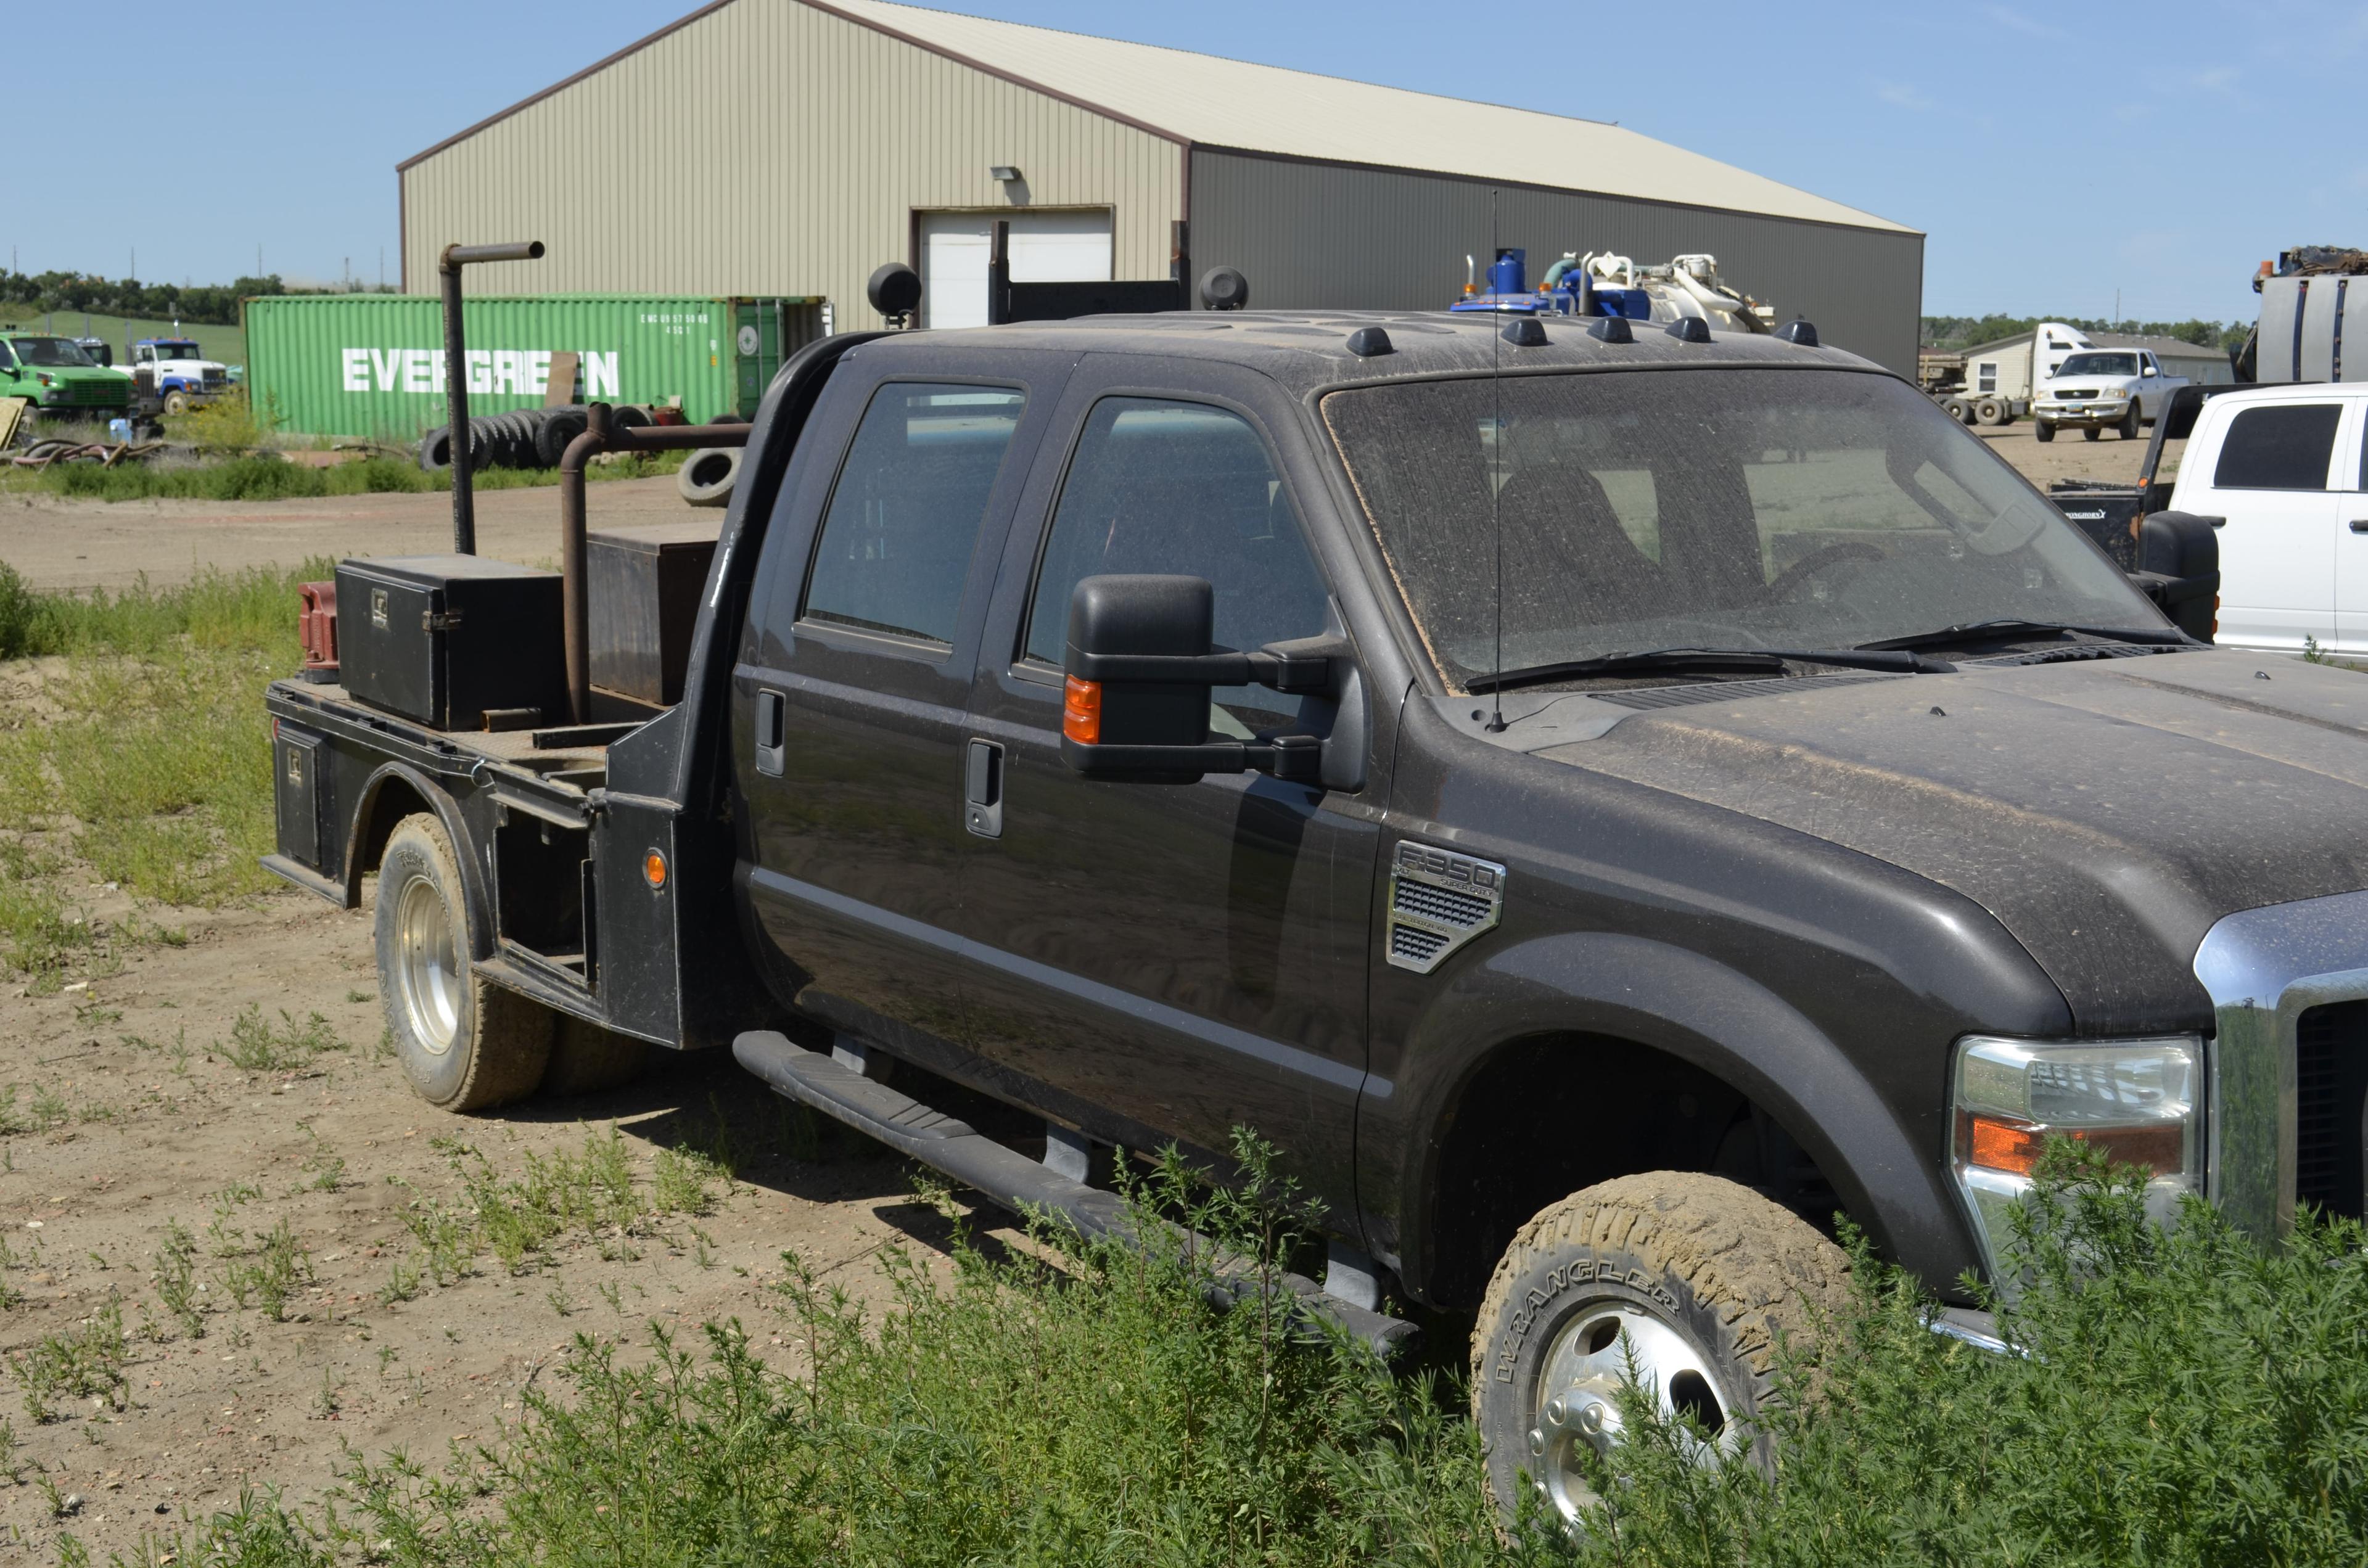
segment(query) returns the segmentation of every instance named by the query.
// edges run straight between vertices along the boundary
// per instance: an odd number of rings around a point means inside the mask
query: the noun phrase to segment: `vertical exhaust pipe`
[[[462,317],[461,267],[482,262],[541,259],[546,250],[541,241],[475,245],[450,244],[440,253],[439,267],[443,308],[449,422],[452,436],[450,470],[452,478],[454,553],[468,555],[475,553],[472,485],[472,448],[468,423],[465,343]]]

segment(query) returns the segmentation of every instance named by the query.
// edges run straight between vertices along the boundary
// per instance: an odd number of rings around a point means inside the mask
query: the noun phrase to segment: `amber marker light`
[[[666,858],[661,852],[654,849],[646,853],[643,869],[645,881],[654,891],[663,891],[667,880],[668,869]]]
[[[1098,744],[1100,739],[1102,699],[1101,683],[1068,676],[1066,680],[1063,718],[1064,738],[1083,744]]]

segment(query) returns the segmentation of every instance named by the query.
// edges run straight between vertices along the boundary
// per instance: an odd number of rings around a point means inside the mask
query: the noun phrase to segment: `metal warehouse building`
[[[1607,249],[1654,264],[1684,253],[1714,253],[1727,283],[1817,324],[1826,340],[1912,374],[1918,344],[1923,237],[1918,232],[1610,124],[1492,106],[1245,62],[868,0],[721,0],[400,165],[404,287],[430,292],[444,244],[539,237],[551,246],[543,262],[484,267],[471,283],[481,293],[606,292],[826,298],[838,331],[879,324],[863,298],[864,280],[882,260],[908,259],[925,278],[925,325],[983,321],[989,224],[1010,220],[1014,279],[1166,278],[1174,264],[1239,267],[1258,308],[1439,309],[1456,297],[1468,252],[1487,259],[1492,189],[1501,190],[1498,240],[1538,257]]]

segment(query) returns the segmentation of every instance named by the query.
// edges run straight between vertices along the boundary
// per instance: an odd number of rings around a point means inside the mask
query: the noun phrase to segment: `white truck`
[[[206,359],[196,341],[179,338],[146,338],[131,343],[129,370],[136,383],[143,413],[177,415],[222,394],[228,388],[227,368],[221,363]]]
[[[2059,426],[2080,428],[2086,440],[2098,440],[2106,428],[2117,429],[2123,439],[2135,439],[2172,390],[2190,384],[2186,377],[2168,374],[2153,351],[2142,348],[2089,348],[2069,354],[2041,382],[2031,405],[2039,441],[2052,441]]]

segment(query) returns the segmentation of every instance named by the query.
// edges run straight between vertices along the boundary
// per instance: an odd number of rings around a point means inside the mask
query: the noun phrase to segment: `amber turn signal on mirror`
[[[1101,732],[1102,687],[1100,683],[1067,676],[1063,714],[1064,735],[1066,739],[1083,744],[1099,744]]]

